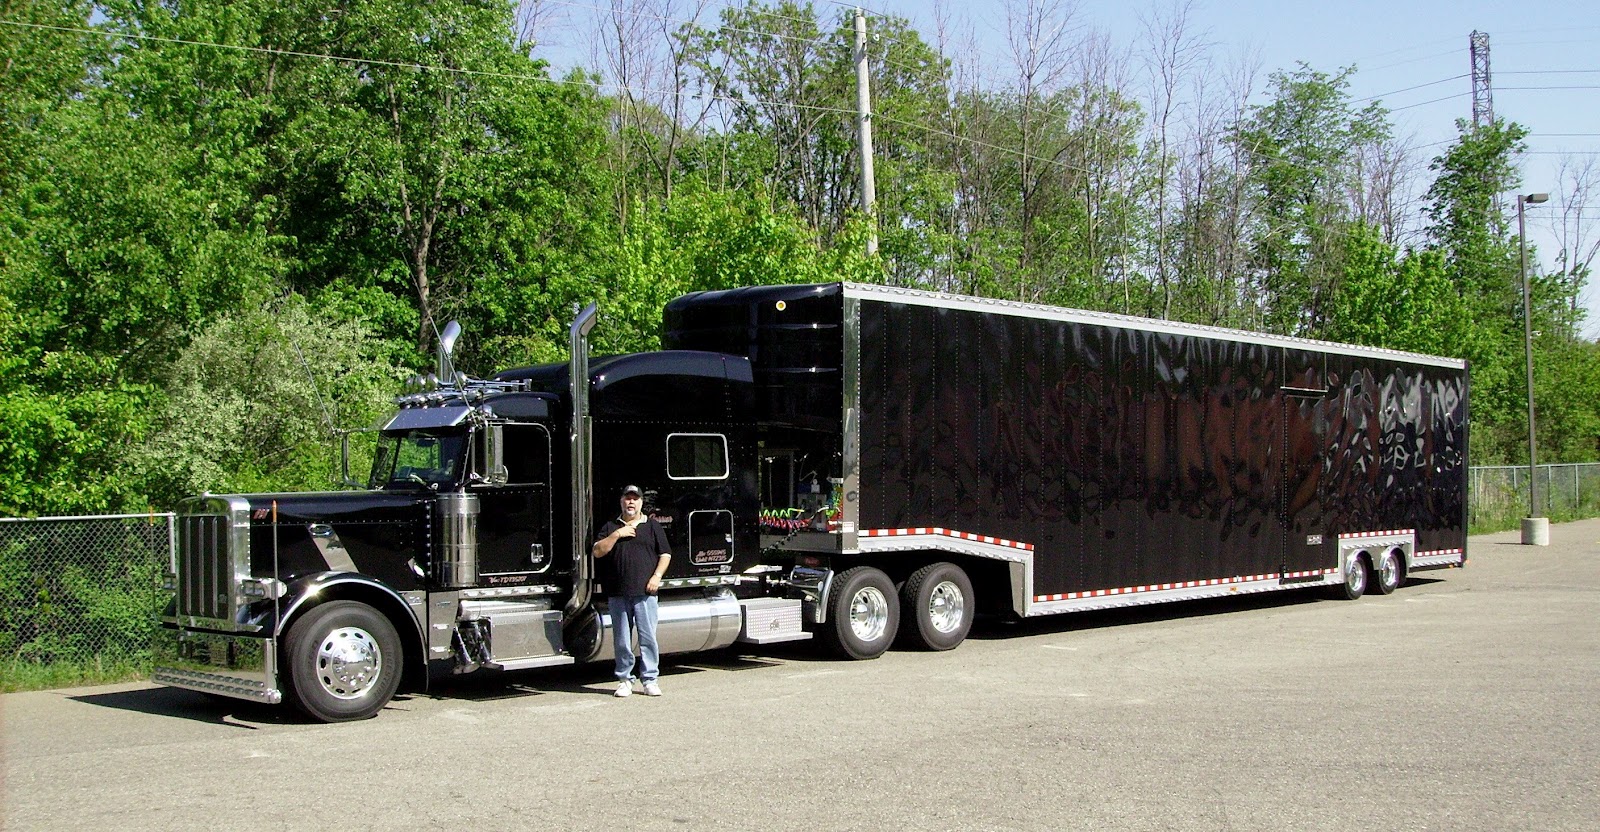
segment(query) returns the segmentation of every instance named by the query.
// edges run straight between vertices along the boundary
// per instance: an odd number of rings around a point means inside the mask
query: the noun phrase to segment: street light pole
[[[1519,240],[1519,256],[1525,336],[1526,381],[1527,387],[1530,511],[1522,523],[1522,545],[1549,545],[1548,518],[1541,516],[1538,489],[1531,314],[1531,294],[1526,262],[1525,205],[1545,203],[1549,197],[1548,193],[1519,194],[1517,198]]]

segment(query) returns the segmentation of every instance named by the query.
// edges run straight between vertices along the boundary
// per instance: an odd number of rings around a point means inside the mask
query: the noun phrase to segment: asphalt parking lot
[[[736,651],[668,659],[661,698],[614,699],[605,666],[521,672],[400,698],[374,720],[344,725],[309,724],[290,711],[214,701],[196,693],[137,684],[3,695],[4,826],[17,830],[550,829],[1061,830],[1595,830],[1600,823],[1600,519],[1554,526],[1549,548],[1517,546],[1515,532],[1472,539],[1467,569],[1422,573],[1395,595],[1342,603],[1299,592],[980,626],[962,647],[944,655],[895,652],[863,664],[824,660],[802,645],[755,656]]]

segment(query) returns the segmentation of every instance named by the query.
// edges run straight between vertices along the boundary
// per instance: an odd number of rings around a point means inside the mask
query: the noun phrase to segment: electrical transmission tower
[[[1488,33],[1474,30],[1470,35],[1470,48],[1472,99],[1472,121],[1475,130],[1492,125],[1494,121],[1490,67],[1490,49]]]

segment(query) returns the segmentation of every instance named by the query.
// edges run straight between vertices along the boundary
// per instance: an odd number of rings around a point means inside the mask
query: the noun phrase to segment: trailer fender
[[[1416,550],[1415,529],[1399,529],[1338,534],[1338,577],[1342,578],[1352,558],[1365,556],[1368,567],[1376,570],[1385,554],[1394,549],[1399,552],[1403,574],[1411,573]]]
[[[1034,545],[1027,543],[940,528],[915,528],[911,529],[879,529],[863,530],[858,539],[859,553],[916,552],[962,555],[1007,563],[1013,612],[1019,617],[1026,617],[1032,613],[1034,597]]]

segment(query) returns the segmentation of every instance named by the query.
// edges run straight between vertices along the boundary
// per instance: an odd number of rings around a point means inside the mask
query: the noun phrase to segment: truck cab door
[[[471,489],[481,499],[478,520],[478,583],[483,586],[512,586],[542,582],[547,574],[562,571],[552,563],[551,436],[544,424],[510,424],[500,426],[500,461],[504,467],[503,482],[480,483]]]

